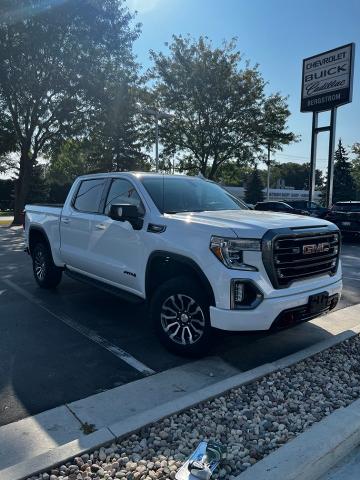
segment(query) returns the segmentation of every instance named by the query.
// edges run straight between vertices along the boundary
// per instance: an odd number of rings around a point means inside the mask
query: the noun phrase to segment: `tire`
[[[46,243],[40,242],[36,243],[32,250],[33,270],[34,277],[36,281],[41,288],[48,289],[52,289],[57,287],[61,280],[62,276],[62,269],[56,266],[53,261],[51,252],[49,248]]]
[[[167,349],[182,356],[193,357],[198,357],[208,353],[212,343],[213,331],[210,324],[209,315],[209,307],[210,303],[200,284],[192,278],[188,276],[179,276],[165,282],[158,288],[153,297],[151,303],[151,315],[154,328],[160,340]]]

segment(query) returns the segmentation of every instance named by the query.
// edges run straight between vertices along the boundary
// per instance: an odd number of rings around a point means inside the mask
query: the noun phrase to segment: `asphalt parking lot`
[[[160,345],[149,324],[144,306],[128,304],[104,292],[74,281],[65,276],[57,291],[45,291],[38,288],[33,279],[30,259],[23,251],[22,231],[0,226],[0,426],[4,425],[66,403],[184,364],[187,360],[169,353]],[[265,333],[249,334],[220,334],[211,355],[219,357],[238,370],[243,371],[287,355],[325,338],[329,334],[310,322],[292,329],[269,335]],[[344,291],[338,309],[360,302],[360,241],[343,244]]]

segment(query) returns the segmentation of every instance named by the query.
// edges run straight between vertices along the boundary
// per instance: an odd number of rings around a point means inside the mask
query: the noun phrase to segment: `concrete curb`
[[[254,381],[273,372],[286,368],[307,358],[311,357],[360,333],[360,323],[348,330],[274,362],[265,364],[256,368],[233,376],[192,393],[121,421],[113,424],[94,433],[83,439],[74,441],[56,448],[30,459],[24,461],[0,471],[0,480],[23,480],[49,469],[53,466],[63,464],[73,457],[94,449],[118,439],[170,415],[180,412],[202,402],[223,394],[229,390]],[[358,309],[357,305],[344,310]]]
[[[236,478],[240,480],[272,480],[276,478],[283,480],[317,480],[354,449],[360,443],[360,400],[356,400],[353,404],[345,408],[341,408],[314,425],[309,429],[251,467]]]
[[[42,454],[0,471],[0,480],[15,480],[26,479],[51,467],[69,459],[75,456],[81,455],[90,450],[98,448],[103,445],[111,442],[115,440],[114,436],[106,427],[84,437],[80,440],[76,440],[50,450]]]

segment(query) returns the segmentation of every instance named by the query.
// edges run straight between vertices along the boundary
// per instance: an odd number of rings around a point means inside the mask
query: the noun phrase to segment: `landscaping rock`
[[[202,439],[220,441],[228,447],[228,457],[215,474],[215,478],[231,479],[294,437],[338,408],[347,406],[360,396],[360,338],[357,336],[288,368],[275,372],[249,384],[231,390],[227,393],[160,421],[122,439],[112,445],[81,456],[63,466],[36,477],[36,480],[63,480],[67,476],[76,479],[86,478],[93,479],[159,480],[174,479],[176,472]]]

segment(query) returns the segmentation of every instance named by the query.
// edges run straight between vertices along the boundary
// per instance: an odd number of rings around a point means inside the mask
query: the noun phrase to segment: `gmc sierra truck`
[[[182,355],[200,355],[207,352],[216,329],[231,331],[256,331],[282,328],[312,319],[333,309],[340,298],[342,283],[339,230],[335,225],[325,220],[297,215],[249,210],[242,202],[215,183],[199,177],[126,172],[88,175],[76,179],[63,206],[26,205],[25,232],[27,250],[32,258],[35,280],[42,288],[55,288],[60,283],[63,273],[117,294],[131,301],[146,301],[152,321],[160,339],[170,349]]]

